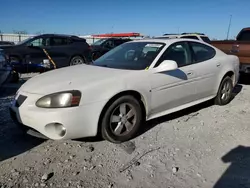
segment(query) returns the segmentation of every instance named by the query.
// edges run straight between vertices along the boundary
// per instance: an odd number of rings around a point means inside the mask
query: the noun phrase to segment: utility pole
[[[229,37],[229,34],[231,26],[232,15],[230,15],[230,19],[227,33],[227,41]]]

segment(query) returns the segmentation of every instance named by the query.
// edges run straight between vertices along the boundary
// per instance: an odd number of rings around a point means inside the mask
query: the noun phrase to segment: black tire
[[[218,105],[222,106],[227,104],[231,101],[232,97],[233,87],[233,82],[231,78],[227,76],[227,77],[224,78],[221,83],[219,89],[217,93],[217,96],[215,98],[215,104]],[[226,91],[224,91],[225,89],[226,86]]]
[[[75,56],[71,58],[70,62],[70,66],[82,64],[85,64],[85,61],[83,57],[79,56]]]
[[[119,143],[127,141],[133,138],[136,134],[141,124],[143,119],[141,106],[138,100],[137,100],[132,96],[126,95],[128,96],[123,96],[115,100],[107,109],[104,113],[103,117],[101,120],[101,134],[103,138],[113,143]],[[125,113],[123,117],[117,116],[115,116],[120,118],[119,122],[111,123],[111,116],[114,116],[115,112],[119,107],[119,111],[121,110],[120,106],[125,105],[125,109],[126,111],[126,107],[129,111],[133,109],[133,113],[135,114],[133,120],[132,119],[126,118],[125,116],[128,116],[129,113],[125,112]],[[123,128],[124,129],[127,129],[126,123],[129,122],[131,126],[132,124],[131,130],[127,131],[127,130],[124,131],[126,132],[120,135],[115,134],[114,125],[117,128],[122,121],[123,121]],[[126,119],[124,123],[123,119],[124,117]]]

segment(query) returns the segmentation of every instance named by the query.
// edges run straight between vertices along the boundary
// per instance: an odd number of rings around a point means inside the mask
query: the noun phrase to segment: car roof
[[[195,34],[181,34],[177,35],[179,34],[173,35],[175,34],[171,35],[168,35],[158,36],[155,38],[168,38],[174,37],[178,38],[176,37],[190,36],[196,36],[205,37],[209,37],[203,34],[197,34],[193,33]]]
[[[201,40],[192,39],[186,38],[168,38],[164,39],[144,39],[136,40],[128,42],[128,43],[139,42],[148,42],[163,43],[167,45],[170,45],[176,42],[187,41],[199,43],[204,44],[213,48],[215,48],[215,47]]]
[[[79,37],[75,35],[63,34],[44,34],[40,35],[36,35],[36,37],[41,36],[39,37],[44,36],[48,36],[46,37],[51,36],[65,37],[75,37],[79,38]]]
[[[153,39],[143,39],[131,41],[132,42],[150,42],[163,43],[167,44],[176,42],[187,41],[202,42],[202,43],[204,42],[195,39],[179,38],[169,38],[161,39],[157,39],[151,38]]]

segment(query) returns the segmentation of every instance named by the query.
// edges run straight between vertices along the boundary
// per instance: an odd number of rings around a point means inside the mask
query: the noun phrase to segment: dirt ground
[[[136,138],[128,142],[116,145],[96,138],[70,141],[58,141],[44,140],[22,134],[12,122],[8,112],[8,106],[17,87],[14,85],[0,90],[0,188],[11,187],[29,188],[34,187],[72,187],[81,188],[85,187],[106,188],[121,188],[125,187],[142,188],[153,188],[157,187],[172,188],[193,188],[200,187],[229,188],[233,187],[242,188],[250,187],[250,116],[250,85],[244,83],[237,85],[234,93],[235,97],[229,105],[221,107],[213,105],[209,102],[188,109],[183,111],[149,121],[144,125]]]

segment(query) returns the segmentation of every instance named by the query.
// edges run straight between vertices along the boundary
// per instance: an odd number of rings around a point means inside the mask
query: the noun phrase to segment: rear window
[[[237,38],[237,40],[242,41],[250,41],[250,31],[244,31],[242,32],[241,32]]]
[[[197,36],[183,36],[180,38],[185,38],[192,39],[199,40]]]
[[[192,49],[194,53],[195,63],[197,63],[205,61],[211,59],[216,55],[216,51],[211,47],[204,44],[193,42],[188,43],[191,45],[191,49]]]
[[[204,36],[201,36],[201,38],[204,42],[209,43],[211,42],[209,38]]]

